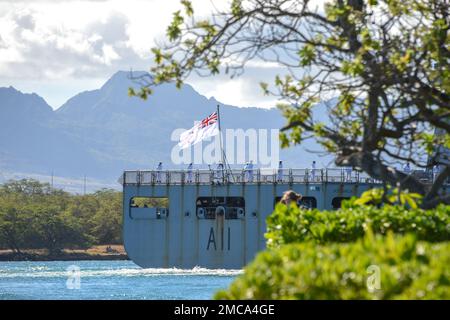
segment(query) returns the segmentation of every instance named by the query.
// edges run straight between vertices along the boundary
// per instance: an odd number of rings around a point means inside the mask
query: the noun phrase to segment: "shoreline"
[[[63,249],[61,253],[57,254],[51,255],[44,249],[26,249],[22,250],[21,255],[10,250],[0,250],[0,262],[15,261],[83,261],[90,260],[94,261],[99,260],[130,260],[125,251],[122,245],[99,245],[84,250],[82,249]]]

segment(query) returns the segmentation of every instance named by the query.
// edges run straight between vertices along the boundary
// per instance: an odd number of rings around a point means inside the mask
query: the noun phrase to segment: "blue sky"
[[[58,108],[70,97],[82,91],[99,88],[117,70],[149,70],[151,63],[150,48],[158,41],[162,41],[173,12],[180,8],[179,1],[173,0],[34,0],[1,0],[0,5],[0,86],[13,86],[24,92],[35,92],[44,97],[53,108]],[[280,69],[274,64],[259,62],[251,64],[243,76],[234,80],[224,76],[208,78],[191,77],[187,82],[202,94],[208,97],[214,96],[218,100],[224,103],[240,106],[254,106],[265,107],[274,106],[276,100],[263,95],[258,84],[261,80],[270,82]],[[219,8],[229,6],[228,1],[193,0],[194,8],[199,16],[204,16],[211,12],[213,5]]]

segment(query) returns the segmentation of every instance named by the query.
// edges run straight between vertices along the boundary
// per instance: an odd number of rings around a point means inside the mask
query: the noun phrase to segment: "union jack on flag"
[[[218,124],[218,115],[217,111],[210,115],[194,125],[191,129],[187,130],[180,135],[180,140],[178,144],[182,149],[186,148],[195,144],[205,139],[216,135],[219,133]]]
[[[204,128],[217,122],[218,118],[217,111],[216,111],[201,121],[201,128]]]

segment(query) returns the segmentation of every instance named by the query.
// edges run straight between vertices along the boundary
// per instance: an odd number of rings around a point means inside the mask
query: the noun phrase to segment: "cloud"
[[[263,91],[260,86],[260,82],[273,83],[276,74],[282,75],[286,72],[285,68],[275,63],[255,60],[248,63],[247,64],[243,74],[238,77],[229,78],[231,77],[225,73],[212,77],[203,77],[195,75],[191,76],[187,81],[197,90],[209,98],[213,97],[220,102],[231,105],[249,107],[257,107],[268,108],[275,107],[278,101],[276,97],[264,95]]]
[[[26,9],[15,12],[10,12],[1,17],[1,25],[5,31],[1,33],[0,60],[0,70],[3,77],[33,79],[46,78],[85,77],[101,74],[105,75],[110,74],[111,69],[129,68],[134,65],[143,65],[144,57],[138,54],[128,42],[129,38],[127,31],[129,20],[125,15],[114,11],[108,13],[103,20],[91,22],[78,28],[62,24],[48,24],[45,20],[45,15],[35,9]]]
[[[33,16],[28,14],[28,15],[17,16],[16,19],[17,26],[25,30],[33,30],[35,27],[35,21],[33,17]]]
[[[60,90],[62,82],[79,84],[78,80],[86,79],[86,83],[98,83],[99,78],[105,80],[118,70],[148,70],[152,64],[150,50],[156,41],[164,38],[165,31],[174,11],[180,9],[179,1],[147,0],[84,0],[28,1],[24,0],[2,1],[0,5],[0,85],[13,85],[20,84],[27,88],[37,82],[48,84],[48,89],[44,92],[51,92],[53,88]],[[206,78],[193,77],[187,80],[201,93],[209,97],[213,96],[222,102],[242,106],[248,105],[265,106],[273,105],[273,101],[262,96],[258,83],[261,79],[269,82],[280,68],[274,64],[255,61],[250,63],[244,76],[234,81],[225,76]],[[206,15],[211,9],[212,1],[196,0],[193,7],[199,15]],[[45,97],[55,105],[63,103],[61,95],[54,94],[55,100],[50,96]],[[66,91],[72,93],[74,89]]]

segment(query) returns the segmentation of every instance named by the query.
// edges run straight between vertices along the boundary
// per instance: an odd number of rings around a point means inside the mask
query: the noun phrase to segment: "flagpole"
[[[224,150],[223,149],[222,139],[221,122],[220,111],[220,107],[221,106],[217,105],[218,124],[219,129],[219,133],[220,137],[219,138],[220,142],[220,146],[222,162],[223,168],[225,168]]]
[[[229,169],[230,173],[231,177],[232,177],[233,181],[235,181],[234,177],[232,173],[231,168],[227,161],[225,154],[225,151],[223,147],[222,140],[222,135],[220,119],[220,108],[218,104],[217,106],[218,123],[220,139],[220,144],[221,154],[223,167],[227,172]]]

